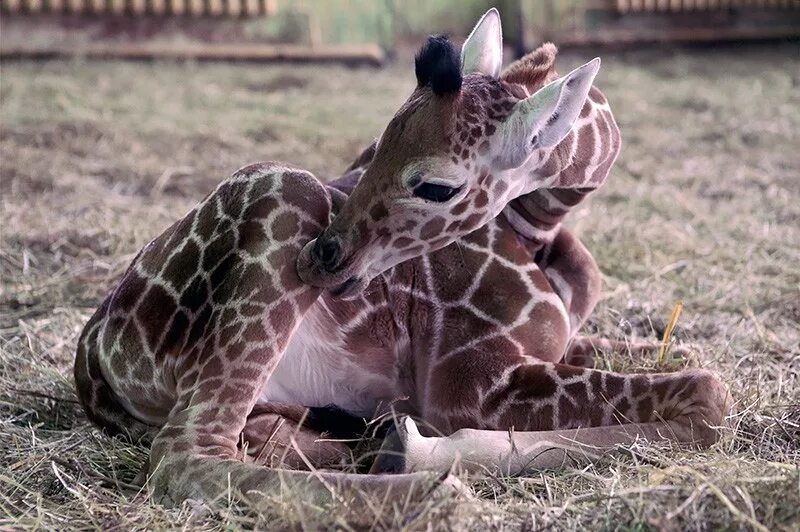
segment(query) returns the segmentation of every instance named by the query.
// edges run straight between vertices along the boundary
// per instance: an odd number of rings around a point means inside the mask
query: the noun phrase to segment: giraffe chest
[[[399,376],[404,373],[400,367],[402,358],[395,349],[381,349],[375,345],[372,349],[354,349],[350,336],[321,305],[311,308],[293,336],[283,356],[260,394],[259,403],[274,402],[297,404],[308,407],[322,407],[334,405],[355,415],[371,416],[380,404],[389,402],[404,395],[402,382]]]

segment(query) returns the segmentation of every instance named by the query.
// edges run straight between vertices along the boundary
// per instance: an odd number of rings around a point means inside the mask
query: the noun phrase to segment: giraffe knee
[[[602,286],[602,276],[598,265],[591,253],[575,237],[570,248],[568,270],[572,273],[574,290],[572,304],[576,312],[580,313],[584,319],[592,312],[600,297]]]
[[[693,369],[682,372],[682,384],[674,389],[674,395],[671,402],[675,405],[673,411],[667,414],[674,421],[680,423],[687,433],[686,440],[705,446],[715,443],[720,437],[720,429],[724,427],[726,417],[730,415],[733,409],[733,400],[728,386],[718,375],[710,371],[702,369]]]
[[[246,194],[246,209],[242,212],[244,220],[256,220],[269,217],[274,211],[273,223],[279,223],[284,230],[297,227],[304,236],[314,238],[329,222],[332,201],[328,188],[311,173],[305,170],[272,162],[263,162],[249,165],[237,170],[226,183],[222,184],[217,192],[223,203],[234,203],[241,202],[243,198],[237,196],[235,183],[250,183],[250,189]],[[232,193],[226,193],[221,189],[228,184]],[[285,232],[280,230],[273,236],[279,238]],[[293,216],[298,221],[290,221]]]
[[[710,435],[715,442],[719,435],[717,429],[725,424],[725,419],[733,411],[733,400],[728,386],[717,374],[707,370],[696,369],[689,370],[699,406],[698,407],[699,421],[705,423],[714,433]]]

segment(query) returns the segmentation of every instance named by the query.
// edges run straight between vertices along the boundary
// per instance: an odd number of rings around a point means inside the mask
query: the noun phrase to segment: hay
[[[376,507],[370,518],[375,528],[574,529],[747,529],[796,530],[800,524],[800,185],[800,70],[796,50],[790,47],[606,57],[599,79],[618,115],[626,145],[608,186],[574,214],[571,223],[595,255],[605,275],[605,296],[587,329],[615,337],[671,338],[665,318],[676,300],[686,304],[674,337],[700,345],[706,352],[704,366],[718,370],[733,387],[738,411],[720,443],[703,452],[639,444],[587,468],[540,472],[522,478],[464,477],[477,499],[411,508],[398,500]],[[282,159],[307,167],[322,176],[337,174],[382,127],[413,86],[411,69],[395,67],[382,71],[317,68],[75,62],[4,65],[0,94],[0,210],[0,527],[70,529],[349,527],[347,509],[310,507],[301,496],[281,498],[253,513],[234,505],[187,505],[171,510],[152,503],[132,486],[147,450],[102,436],[88,424],[73,394],[71,368],[75,343],[82,325],[140,247],[188,209],[220,179],[253,160]],[[650,361],[621,356],[610,363],[614,369],[652,371],[659,367],[656,353]],[[295,89],[260,90],[286,79],[302,80]]]

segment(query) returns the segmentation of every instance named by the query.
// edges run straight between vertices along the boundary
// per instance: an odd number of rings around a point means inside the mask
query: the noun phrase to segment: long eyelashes
[[[430,183],[422,183],[413,189],[413,194],[418,197],[431,201],[438,202],[446,202],[455,196],[463,187],[451,187],[446,185]]]
[[[422,172],[415,172],[409,179],[407,183],[409,187],[413,188],[417,186],[420,182],[422,178],[423,174]]]

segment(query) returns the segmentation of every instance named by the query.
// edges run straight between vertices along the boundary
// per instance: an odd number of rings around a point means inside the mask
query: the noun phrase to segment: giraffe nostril
[[[314,245],[313,252],[316,259],[326,270],[331,271],[337,267],[340,261],[341,255],[341,247],[339,243],[335,238],[329,239],[320,236]]]

